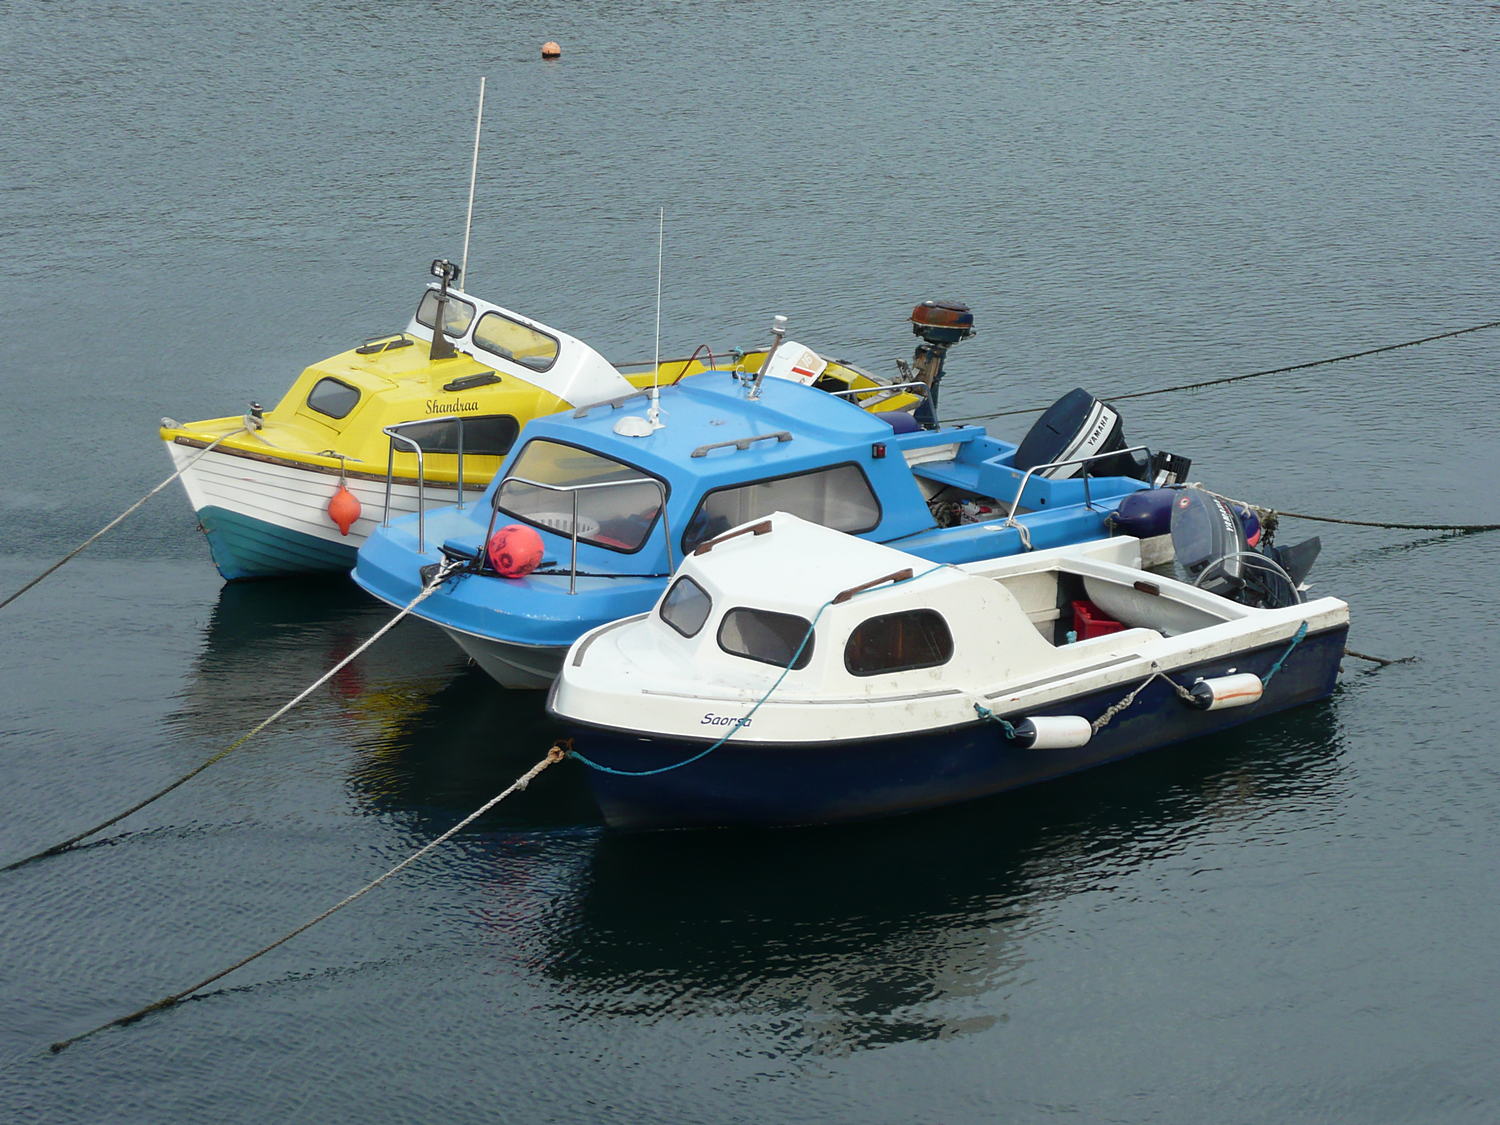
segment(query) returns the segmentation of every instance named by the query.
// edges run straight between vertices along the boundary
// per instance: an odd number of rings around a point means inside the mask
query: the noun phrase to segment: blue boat
[[[594,626],[650,610],[684,554],[723,530],[777,510],[935,562],[961,563],[1100,538],[1121,499],[1148,489],[1182,459],[1125,447],[1114,412],[1078,390],[1034,426],[1025,465],[1018,464],[1018,447],[973,426],[919,428],[910,416],[873,413],[854,400],[891,392],[834,395],[795,379],[710,371],[679,384],[527,422],[506,466],[477,503],[401,517],[375,530],[360,549],[353,578],[367,591],[395,607],[407,607],[443,569],[439,584],[411,612],[443,629],[501,685],[542,689],[555,678],[569,644]],[[516,525],[539,544],[539,565],[522,575],[491,548],[498,533]]]
[[[824,824],[930,809],[1000,793],[1226,729],[1330,694],[1335,684],[1349,623],[1348,605],[1333,597],[1305,601],[1278,553],[1231,549],[1233,561],[1213,564],[1222,580],[1208,588],[1140,569],[1140,539],[1120,537],[954,566],[848,537],[781,512],[706,543],[683,564],[653,612],[591,630],[574,645],[549,698],[609,825],[627,829]],[[1276,581],[1249,582],[1252,567]]]

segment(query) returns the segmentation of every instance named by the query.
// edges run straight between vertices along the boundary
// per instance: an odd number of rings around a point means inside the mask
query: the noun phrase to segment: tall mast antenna
[[[664,237],[664,206],[659,211],[658,254],[658,267],[656,308],[655,350],[651,404],[648,415],[653,428],[661,428],[659,401],[660,350]]]
[[[481,76],[478,103],[471,169],[467,213],[459,282],[467,287],[467,263],[473,214],[481,129],[485,98],[485,77]]]

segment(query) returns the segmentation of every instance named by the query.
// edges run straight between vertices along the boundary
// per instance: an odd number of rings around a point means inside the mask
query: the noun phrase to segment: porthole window
[[[711,598],[699,585],[690,578],[683,576],[675,582],[663,600],[659,613],[662,620],[685,637],[692,637],[700,631],[711,610]]]
[[[734,655],[784,668],[789,665],[795,670],[806,666],[812,654],[814,637],[810,636],[811,622],[799,616],[747,608],[736,608],[726,612],[718,632],[718,642],[725,651]]]
[[[953,639],[944,617],[930,609],[918,609],[868,618],[853,630],[845,646],[845,667],[855,676],[868,676],[940,666],[947,663],[953,655]]]
[[[309,408],[332,418],[341,419],[347,416],[359,402],[360,394],[358,389],[337,379],[326,377],[317,381],[307,396],[307,404]]]

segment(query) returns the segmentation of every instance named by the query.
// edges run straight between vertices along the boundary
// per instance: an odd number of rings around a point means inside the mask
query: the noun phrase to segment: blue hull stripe
[[[198,518],[207,538],[215,565],[226,580],[232,580],[305,574],[311,572],[347,572],[355,565],[357,546],[336,544],[219,507],[209,506],[198,511]]]

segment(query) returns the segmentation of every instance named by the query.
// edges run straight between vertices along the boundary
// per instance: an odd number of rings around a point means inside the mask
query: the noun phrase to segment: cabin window
[[[490,456],[505,456],[515,442],[520,427],[517,419],[508,415],[494,415],[426,421],[400,426],[397,431],[403,436],[418,443],[425,454],[457,454],[461,439],[463,452],[467,455]],[[410,452],[405,445],[396,442],[396,450]]]
[[[661,619],[685,637],[695,636],[701,629],[707,618],[712,605],[710,596],[693,579],[683,576],[674,583],[663,600],[659,612]]]
[[[813,649],[812,624],[800,616],[747,608],[734,608],[725,613],[718,632],[718,641],[722,649],[731,654],[783,668],[802,669],[809,662]]]
[[[474,319],[476,312],[475,306],[470,302],[450,295],[447,300],[444,318],[444,331],[446,335],[456,338],[463,336]],[[415,317],[419,323],[430,329],[436,325],[438,290],[430,289],[424,293]]]
[[[847,671],[856,676],[870,676],[939,666],[947,663],[953,655],[953,640],[945,619],[932,609],[917,609],[867,619],[853,630],[845,646],[844,658]]]
[[[658,479],[635,467],[578,447],[538,438],[526,443],[514,458],[493,499],[498,511],[563,535],[571,535],[573,505],[576,497],[579,540],[623,552],[635,552],[645,543],[659,515],[665,489]]]
[[[881,519],[880,505],[862,470],[852,463],[800,474],[769,479],[718,489],[707,494],[690,520],[683,538],[684,553],[710,538],[740,524],[781,510],[836,530],[857,534],[873,529]]]
[[[513,361],[535,371],[542,372],[551,368],[558,357],[559,343],[557,339],[500,313],[491,311],[481,316],[473,334],[474,343],[488,352]]]
[[[317,381],[308,394],[307,405],[313,410],[336,419],[341,419],[347,416],[359,402],[360,394],[358,389],[337,379],[326,377]]]

